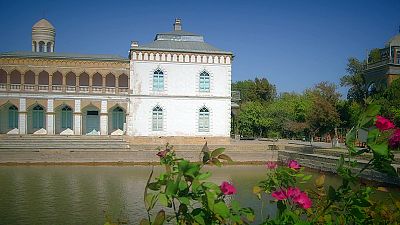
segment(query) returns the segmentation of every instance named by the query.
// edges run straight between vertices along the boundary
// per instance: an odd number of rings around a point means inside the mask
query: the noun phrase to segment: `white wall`
[[[133,97],[131,101],[131,120],[128,126],[131,126],[127,135],[138,136],[196,136],[203,137],[208,136],[229,137],[230,133],[230,123],[231,103],[230,99],[200,99],[191,98],[159,97]],[[210,127],[209,132],[199,132],[198,127],[199,109],[206,105],[210,112]],[[163,131],[152,131],[152,110],[157,105],[163,108]]]
[[[194,136],[203,137],[207,136],[224,137],[230,137],[231,107],[231,64],[207,63],[170,62],[150,61],[136,61],[132,58],[131,62],[130,77],[132,91],[133,95],[130,99],[129,116],[127,123],[128,135],[135,136]],[[206,105],[210,112],[210,132],[198,132],[198,125],[199,109]],[[152,110],[157,104],[163,108],[164,122],[163,131],[152,131]],[[160,68],[164,73],[164,92],[156,92],[152,91],[152,82],[153,72]],[[199,92],[199,74],[203,71],[207,71],[210,75],[210,92]]]

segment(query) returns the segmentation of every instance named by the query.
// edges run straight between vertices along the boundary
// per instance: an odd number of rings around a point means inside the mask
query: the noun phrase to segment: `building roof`
[[[153,42],[147,44],[136,46],[132,46],[130,50],[154,50],[180,52],[210,53],[225,54],[232,54],[231,52],[222,50],[215,47],[205,42],[203,36],[181,30],[180,23],[179,19],[178,28],[171,32],[158,33],[155,38]],[[177,20],[174,26],[176,26]]]
[[[43,18],[43,19],[40,20],[33,25],[33,28],[50,28],[54,29],[54,26],[47,20]]]
[[[17,51],[13,52],[8,52],[0,53],[0,58],[34,58],[57,59],[65,59],[78,60],[82,60],[107,61],[112,61],[129,62],[129,59],[117,55],[103,54],[86,54],[66,53],[44,52],[40,52],[20,51]]]
[[[400,33],[396,35],[389,40],[386,44],[386,46],[390,46],[388,45],[395,46],[400,46]]]

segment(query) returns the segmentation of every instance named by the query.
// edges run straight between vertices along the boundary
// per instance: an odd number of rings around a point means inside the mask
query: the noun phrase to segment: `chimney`
[[[138,41],[131,41],[131,47],[138,47]]]
[[[174,31],[181,31],[182,29],[181,23],[181,19],[176,18],[175,21],[174,25],[173,23]]]

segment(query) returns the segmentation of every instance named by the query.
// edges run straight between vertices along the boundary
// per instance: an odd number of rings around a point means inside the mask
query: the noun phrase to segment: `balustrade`
[[[21,91],[36,92],[34,91],[43,92],[49,92],[49,91],[53,92],[82,93],[91,93],[96,94],[100,93],[113,94],[129,94],[129,88],[125,87],[120,88],[116,87],[103,87],[95,86],[91,87],[87,86],[79,86],[79,87],[67,85],[68,86],[60,85],[48,85],[26,84],[12,84],[0,83],[0,91]]]

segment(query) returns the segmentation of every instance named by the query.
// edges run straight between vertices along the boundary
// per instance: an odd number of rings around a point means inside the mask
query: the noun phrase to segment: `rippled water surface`
[[[0,168],[0,224],[104,224],[106,216],[127,221],[131,224],[136,224],[139,219],[146,217],[143,201],[143,190],[149,174],[151,170],[151,166],[5,166]],[[261,204],[252,193],[252,187],[265,176],[265,166],[227,166],[220,168],[205,168],[213,172],[212,180],[219,183],[224,180],[232,181],[239,191],[235,198],[241,202],[243,206],[249,206],[255,209],[259,219]],[[339,178],[329,175],[329,183],[337,183]],[[268,207],[264,210],[272,213],[276,209]],[[398,196],[398,190],[393,190],[394,194]],[[317,177],[317,172],[308,171],[313,174]],[[160,168],[155,167],[155,172],[159,172]]]

